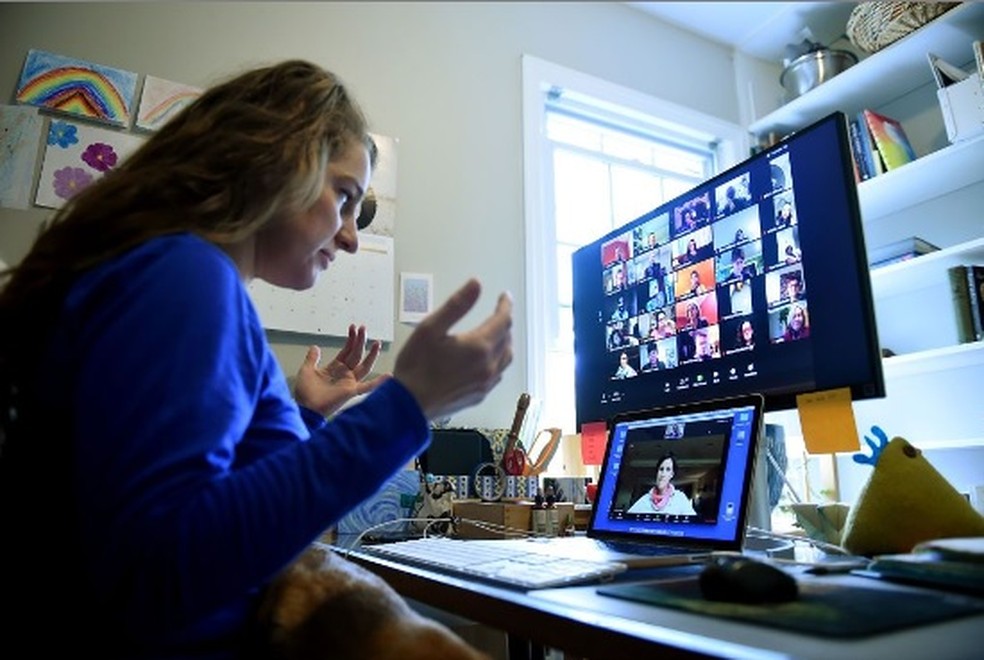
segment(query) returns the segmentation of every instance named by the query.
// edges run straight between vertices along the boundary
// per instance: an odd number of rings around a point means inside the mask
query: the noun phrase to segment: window
[[[574,371],[570,255],[582,245],[635,218],[739,160],[747,140],[739,127],[525,55],[523,61],[524,154],[526,199],[527,389],[541,404],[539,427],[555,426],[574,433]]]

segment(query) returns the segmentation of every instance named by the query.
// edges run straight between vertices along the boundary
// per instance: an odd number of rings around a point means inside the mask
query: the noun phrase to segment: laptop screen
[[[723,549],[739,549],[743,540],[757,441],[761,430],[763,400],[758,394],[622,414],[610,420],[610,437],[602,467],[589,536],[618,538],[663,537],[675,543]]]

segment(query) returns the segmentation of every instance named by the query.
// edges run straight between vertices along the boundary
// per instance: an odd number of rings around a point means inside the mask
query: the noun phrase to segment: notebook
[[[630,567],[673,565],[702,561],[713,551],[740,552],[743,547],[757,445],[763,428],[763,398],[758,394],[733,397],[618,414],[609,423],[609,439],[600,472],[598,488],[586,535],[570,537],[488,540],[481,543],[515,549],[518,555],[534,553],[590,562],[618,563]],[[660,464],[676,465],[669,479],[674,494],[664,488],[656,489]],[[396,556],[401,542],[372,548]],[[412,561],[424,561],[416,555],[405,557]],[[456,543],[469,544],[477,541],[461,540]]]

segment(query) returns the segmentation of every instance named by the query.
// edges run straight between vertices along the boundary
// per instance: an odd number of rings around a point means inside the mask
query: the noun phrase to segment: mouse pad
[[[816,582],[800,583],[798,600],[777,604],[754,605],[706,600],[701,593],[697,578],[648,584],[613,585],[597,588],[600,594],[694,613],[740,620],[745,622],[822,636],[861,637],[984,612],[984,605],[962,596],[951,594],[925,594],[854,587]]]

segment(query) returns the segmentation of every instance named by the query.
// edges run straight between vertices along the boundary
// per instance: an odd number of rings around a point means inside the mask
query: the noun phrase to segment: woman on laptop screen
[[[626,513],[651,513],[673,515],[697,515],[690,500],[684,492],[675,488],[671,482],[677,470],[677,463],[676,458],[672,452],[666,452],[659,460],[657,469],[656,484],[639,498],[629,509]]]

